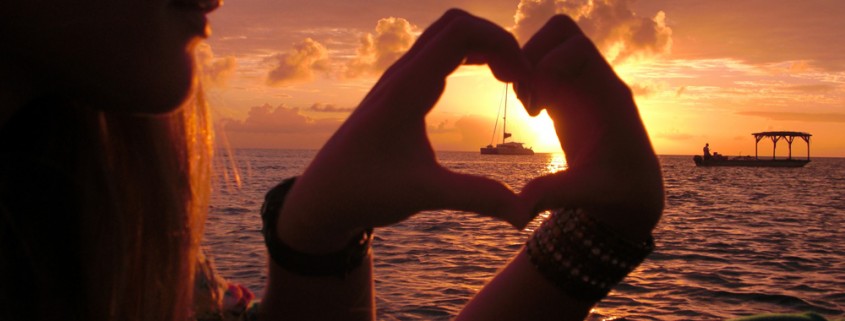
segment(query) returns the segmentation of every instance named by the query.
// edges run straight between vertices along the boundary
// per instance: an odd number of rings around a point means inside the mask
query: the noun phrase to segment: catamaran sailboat
[[[529,147],[527,148],[523,146],[523,143],[517,142],[507,142],[507,139],[513,135],[507,132],[506,127],[507,100],[508,83],[505,87],[504,102],[503,125],[503,130],[502,143],[498,144],[494,147],[491,140],[491,144],[480,148],[480,153],[483,154],[508,155],[534,155],[534,151]],[[498,122],[495,123],[493,132],[495,137],[496,128]]]

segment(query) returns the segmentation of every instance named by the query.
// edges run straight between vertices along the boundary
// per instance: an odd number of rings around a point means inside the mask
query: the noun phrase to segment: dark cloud
[[[841,123],[845,122],[845,113],[815,113],[793,112],[779,112],[757,111],[745,111],[736,113],[740,115],[761,117],[777,121],[787,121],[810,122],[830,122]]]
[[[573,18],[585,33],[596,45],[611,62],[620,62],[635,56],[649,56],[668,53],[672,46],[672,29],[666,26],[666,14],[661,10],[652,18],[638,16],[630,7],[632,1],[626,0],[521,0],[515,15],[515,25],[512,30],[521,41],[527,41],[553,14],[566,14]]]
[[[330,68],[330,63],[326,47],[318,42],[310,38],[307,38],[302,41],[294,45],[292,49],[287,52],[274,55],[268,59],[273,65],[267,76],[267,84],[276,86],[281,85],[286,85],[298,81],[305,81],[313,79],[315,72],[328,72]]]

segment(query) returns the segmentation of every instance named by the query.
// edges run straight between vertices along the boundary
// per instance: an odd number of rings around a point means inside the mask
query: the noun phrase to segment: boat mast
[[[507,96],[509,83],[505,83],[504,102],[503,124],[503,138],[502,143],[504,144],[506,139],[511,135],[507,132],[506,127],[507,107]]]

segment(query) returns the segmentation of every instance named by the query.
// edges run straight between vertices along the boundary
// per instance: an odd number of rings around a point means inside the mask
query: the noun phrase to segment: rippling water
[[[797,312],[812,311],[828,317],[845,317],[845,159],[816,158],[804,168],[696,168],[689,156],[661,156],[667,191],[667,209],[655,235],[658,250],[592,311],[590,321],[622,316],[630,320],[712,320],[765,312]],[[471,214],[448,211],[423,212],[399,225],[377,229],[374,245],[378,320],[446,320],[455,315],[467,301],[520,247],[530,233],[515,231],[506,224]],[[224,155],[218,158],[221,164],[206,228],[205,242],[221,273],[231,280],[245,284],[261,297],[266,279],[266,256],[260,233],[259,207],[264,192],[283,178],[299,174],[314,155],[314,151],[256,150],[237,150],[233,161]],[[441,163],[452,170],[487,176],[505,182],[518,190],[532,178],[564,167],[562,156],[555,154],[511,157],[470,153],[444,152],[437,155]]]

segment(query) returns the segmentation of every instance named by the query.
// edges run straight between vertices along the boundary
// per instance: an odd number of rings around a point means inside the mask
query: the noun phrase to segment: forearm
[[[334,276],[312,277],[299,275],[288,271],[271,261],[267,287],[261,306],[261,320],[373,320],[375,315],[373,295],[372,266],[372,255],[369,255],[361,265],[344,277]]]
[[[582,320],[594,304],[606,296],[608,292],[635,268],[654,249],[649,228],[641,238],[631,239],[626,236],[632,233],[623,233],[582,209],[570,210],[556,210],[534,233],[515,259],[490,282],[469,304],[459,319],[466,320]],[[641,232],[638,227],[627,232]]]
[[[371,239],[372,229],[349,228],[358,232],[337,232],[330,220],[312,209],[297,205],[307,203],[298,198],[293,179],[287,179],[268,192],[262,210],[263,231],[269,255],[269,279],[261,307],[261,320],[372,320],[374,316]],[[297,180],[296,186],[301,186]]]
[[[477,321],[490,320],[583,320],[595,303],[576,299],[566,294],[546,279],[532,264],[524,248],[509,264],[468,303],[457,318],[456,321],[471,320]]]

